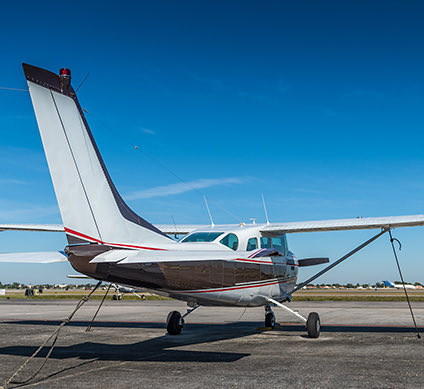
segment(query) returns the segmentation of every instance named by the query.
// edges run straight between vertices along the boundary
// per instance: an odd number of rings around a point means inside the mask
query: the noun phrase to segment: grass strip
[[[29,297],[24,297],[26,296],[15,294],[17,295],[12,295],[0,296],[0,300],[12,300],[16,299],[37,300],[79,300],[85,295],[71,294],[67,295],[67,294],[43,295],[43,294],[38,295]],[[154,295],[145,296],[145,300],[172,300],[172,299],[165,297]],[[121,300],[133,300],[138,301],[136,300],[144,301],[134,295],[123,296]],[[90,300],[101,300],[103,297],[103,295],[98,294],[90,296]],[[108,296],[106,300],[113,300],[112,296]]]
[[[368,295],[364,296],[358,295],[338,296],[334,295],[324,296],[299,296],[293,295],[293,301],[360,301],[391,302],[406,301],[405,296],[378,296]],[[424,302],[424,296],[413,296],[409,295],[410,301],[415,302]]]

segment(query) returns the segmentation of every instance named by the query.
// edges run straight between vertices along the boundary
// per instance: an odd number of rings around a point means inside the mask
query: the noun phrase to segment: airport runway
[[[239,308],[200,308],[188,317],[182,334],[178,336],[167,336],[164,322],[169,311],[174,310],[185,312],[186,304],[175,301],[107,301],[100,312],[93,330],[88,333],[84,330],[99,302],[93,301],[87,303],[68,326],[64,327],[51,358],[34,384],[21,386],[27,388],[170,388],[226,388],[230,387],[251,388],[424,388],[424,341],[416,338],[406,302],[294,302],[289,305],[306,316],[312,310],[320,314],[323,327],[320,339],[307,339],[304,326],[280,309],[274,308],[281,327],[271,331],[263,331],[263,308],[250,308],[246,310]],[[46,338],[73,308],[75,301],[36,301],[0,300],[0,385]],[[424,333],[424,303],[413,303],[417,321]],[[43,361],[37,357],[21,377],[28,377]]]

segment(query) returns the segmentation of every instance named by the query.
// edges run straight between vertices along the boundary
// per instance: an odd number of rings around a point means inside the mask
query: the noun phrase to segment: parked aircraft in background
[[[424,225],[424,215],[372,218],[362,218],[305,222],[200,226],[196,225],[166,226],[154,226],[132,211],[120,196],[106,168],[71,83],[70,69],[61,69],[59,75],[24,63],[24,69],[61,215],[64,226],[32,225],[0,225],[1,230],[64,231],[69,242],[63,252],[0,254],[0,262],[34,262],[41,263],[68,261],[76,271],[98,280],[134,288],[146,288],[158,294],[186,301],[190,309],[182,316],[177,310],[170,313],[167,320],[168,334],[180,334],[184,324],[184,317],[200,306],[218,306],[265,307],[265,325],[274,328],[276,318],[271,308],[278,305],[305,322],[309,337],[316,338],[320,333],[320,316],[313,312],[306,318],[284,305],[294,293],[393,228]],[[296,286],[299,267],[318,265],[329,262],[328,258],[315,258],[297,259],[288,247],[287,234],[303,232],[349,230],[355,229],[381,229],[375,236],[300,285]],[[167,235],[183,234],[187,236],[177,242]]]
[[[116,293],[112,295],[113,300],[121,300],[124,294],[133,294],[139,298],[143,300],[145,299],[144,293],[147,291],[143,290],[142,290],[131,288],[117,284],[113,283],[111,283],[111,288],[113,288],[115,292]],[[79,274],[77,275],[69,275],[66,277],[73,279],[88,279],[92,280],[94,278]]]
[[[415,285],[409,284],[396,283],[392,283],[389,281],[384,281],[384,285],[389,288],[403,289],[404,287],[407,289],[417,289],[417,287]]]

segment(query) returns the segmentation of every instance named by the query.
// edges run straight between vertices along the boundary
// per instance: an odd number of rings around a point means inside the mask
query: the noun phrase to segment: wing
[[[315,221],[294,222],[284,223],[272,223],[263,227],[260,232],[267,234],[274,235],[285,233],[307,232],[326,231],[351,230],[368,229],[406,227],[419,226],[424,226],[424,215],[409,215],[407,216],[375,217],[366,218],[342,219]]]
[[[0,264],[5,262],[10,263],[36,263],[43,264],[48,263],[65,262],[68,260],[66,255],[62,252],[57,251],[55,252],[34,252],[12,253],[8,253],[0,254]]]
[[[0,231],[34,231],[57,232],[65,232],[63,225],[39,224],[0,224]],[[156,227],[160,229],[163,233],[171,235],[185,235],[195,230],[207,227],[207,225],[173,225],[169,224],[167,225],[157,225]]]
[[[166,225],[162,224],[155,225],[157,224],[154,225],[161,231],[166,234],[171,235],[185,235],[190,233],[194,231],[195,230],[205,228],[211,226],[205,225],[196,225],[192,224],[182,225],[176,225],[168,224]]]
[[[324,231],[350,230],[403,227],[424,226],[424,215],[408,215],[406,216],[374,217],[368,218],[341,219],[314,221],[308,221],[281,223],[271,223],[262,227],[261,232],[271,235],[275,235],[283,233],[309,232]],[[10,230],[19,231],[41,231],[64,232],[64,227],[60,225],[24,224],[0,224],[0,231]],[[182,225],[174,225],[169,224],[165,225],[156,225],[163,233],[171,235],[186,235],[198,229],[209,227],[209,225],[196,225],[192,224]],[[240,225],[223,225],[214,227],[232,227],[236,228]]]
[[[0,224],[0,231],[4,231],[8,230],[15,231],[43,231],[60,232],[64,232],[64,227],[61,225],[56,225],[34,224]]]

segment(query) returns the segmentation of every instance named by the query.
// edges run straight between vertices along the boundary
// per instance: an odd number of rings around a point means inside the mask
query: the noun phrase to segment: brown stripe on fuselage
[[[68,259],[75,270],[79,272],[94,278],[102,280],[104,279],[99,273],[97,268],[97,264],[93,264],[89,263],[93,258],[100,254],[110,250],[111,248],[107,246],[96,244],[85,244],[81,245],[71,245],[66,247],[64,251],[68,255]]]
[[[96,279],[142,288],[171,290],[176,291],[223,288],[230,287],[246,283],[276,279],[282,279],[293,275],[294,269],[291,265],[277,265],[217,260],[171,262],[126,264],[104,263],[90,264],[89,261],[98,255],[114,248],[109,246],[94,244],[86,244],[88,245],[68,246],[66,249],[70,262],[75,269],[80,272]],[[278,260],[281,264],[281,256]]]

